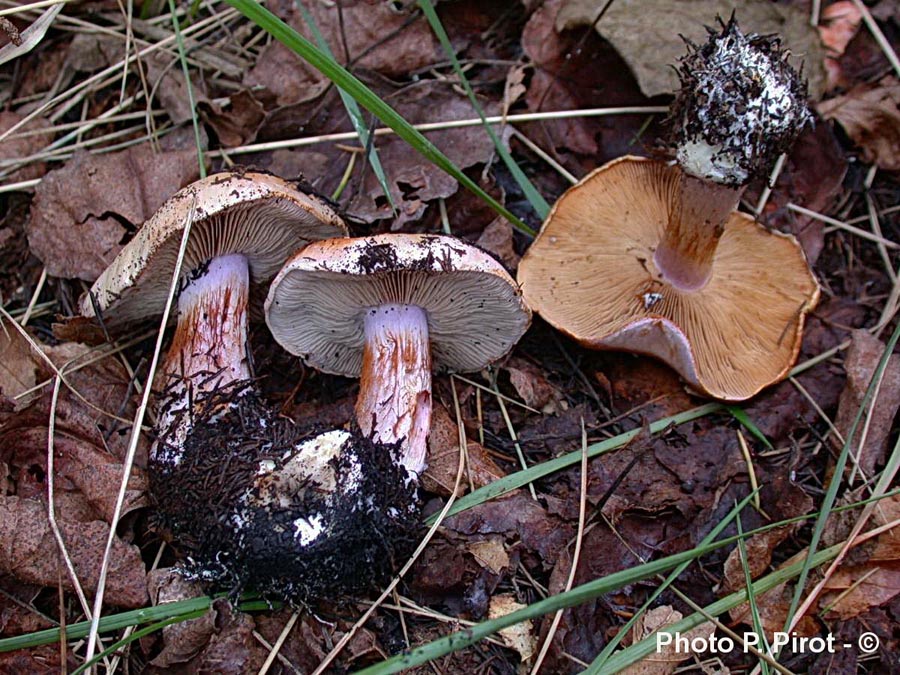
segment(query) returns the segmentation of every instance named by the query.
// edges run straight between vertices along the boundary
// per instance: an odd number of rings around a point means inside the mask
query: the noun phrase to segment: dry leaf
[[[152,665],[161,668],[168,668],[174,665],[187,662],[199,654],[208,643],[215,630],[216,612],[211,608],[207,613],[198,618],[164,627],[162,633],[164,646],[162,650],[152,661]],[[153,606],[199,597],[205,594],[198,584],[186,580],[173,568],[151,570],[147,577],[147,583],[151,600]]]
[[[640,661],[622,670],[626,675],[670,675],[674,673],[679,663],[688,659],[693,655],[689,650],[678,650],[675,644],[659,647],[656,652]],[[679,621],[683,618],[682,614],[670,606],[661,606],[646,612],[632,629],[632,644]],[[687,640],[689,644],[693,639],[701,639],[708,640],[715,630],[715,626],[710,622],[706,622],[691,630],[678,636]]]
[[[22,134],[48,128],[50,124],[42,117],[37,117],[20,127],[11,137],[0,142],[0,157],[7,161],[24,158],[39,152],[52,141],[52,134],[39,134],[24,136]],[[46,169],[43,162],[34,162],[15,171],[3,179],[7,182],[13,182],[37,179],[44,175]],[[24,116],[11,111],[2,111],[0,115],[0,135],[24,119]]]
[[[501,261],[510,272],[515,272],[518,266],[520,257],[515,250],[513,240],[513,229],[511,225],[505,218],[497,217],[487,225],[476,242],[478,246],[488,251]]]
[[[527,661],[533,656],[537,648],[537,641],[533,633],[533,625],[531,620],[526,620],[509,627],[500,630],[499,634],[505,644],[519,653],[521,662]],[[491,597],[488,614],[489,619],[496,619],[525,608],[524,604],[517,602],[513,595],[499,594]]]
[[[872,476],[876,467],[883,459],[887,449],[894,419],[900,404],[900,357],[893,355],[888,360],[871,417],[867,423],[859,425],[850,451],[859,459],[860,467],[868,479]],[[835,425],[845,439],[861,404],[885,347],[881,341],[863,329],[852,332],[852,340],[844,361],[844,367],[847,374],[847,382],[840,399]],[[865,431],[865,444],[860,450],[859,443]],[[843,444],[834,438],[835,445],[839,449]]]
[[[61,168],[48,173],[36,188],[30,222],[27,227],[29,245],[34,253],[45,265],[49,275],[93,281],[108,265],[137,228],[180,188],[198,177],[197,152],[154,153],[149,145],[140,145],[121,152],[102,155],[92,155],[80,150]]]
[[[344,0],[340,3],[313,2],[304,4],[338,62],[345,64],[349,61],[353,68],[374,70],[388,76],[408,77],[409,73],[443,58],[443,52],[424,18],[413,14],[414,10],[396,11],[390,3]],[[278,105],[289,105],[317,98],[328,85],[328,80],[280,42],[274,41],[262,53],[256,65],[245,78],[245,85],[265,87],[276,96]],[[280,12],[295,30],[311,41],[316,42],[305,20],[290,4],[285,11]]]
[[[679,86],[676,74],[672,67],[686,51],[681,35],[697,44],[705,41],[705,26],[716,27],[716,16],[727,19],[735,8],[735,3],[729,0],[616,0],[595,27],[598,33],[612,44],[630,66],[644,94],[650,97],[675,91]],[[797,5],[783,5],[761,0],[748,0],[737,7],[737,18],[744,33],[779,34],[790,51],[797,66],[802,59],[812,98],[819,99],[824,85],[824,54],[816,29],[809,25],[809,11]],[[557,30],[593,25],[606,0],[565,0],[556,19]]]
[[[495,535],[490,535],[485,539],[468,542],[467,546],[468,550],[475,558],[478,563],[495,574],[499,574],[505,569],[509,567],[510,559],[505,547],[502,537]]]
[[[900,170],[900,91],[900,83],[895,76],[888,75],[875,84],[859,84],[846,94],[820,103],[816,108],[825,119],[834,119],[843,127],[849,137],[862,149],[863,157],[866,162],[873,162],[882,168],[891,171]]]
[[[0,496],[0,572],[14,576],[22,582],[55,587],[61,578],[65,590],[72,590],[73,586],[60,557],[57,543],[50,529],[46,505],[35,500]],[[97,585],[102,559],[109,533],[109,525],[100,521],[73,523],[65,519],[63,514],[57,513],[58,524],[69,555],[80,582],[86,593],[91,596]],[[114,536],[106,587],[105,598],[109,604],[131,608],[143,606],[147,601],[145,582],[145,568],[139,549]]]
[[[13,398],[33,388],[36,383],[35,370],[36,366],[32,356],[32,349],[28,342],[15,327],[9,325],[5,318],[0,318],[0,390],[7,398]]]
[[[431,431],[428,440],[427,467],[422,477],[423,488],[427,491],[446,496],[451,494],[456,478],[459,459],[459,436],[458,427],[445,408],[436,403],[433,410]],[[475,441],[468,441],[467,446],[468,467],[461,484],[461,490],[465,491],[468,486],[468,476],[476,489],[504,476],[505,472],[493,461],[485,449]]]
[[[826,611],[826,617],[847,620],[889,601],[900,593],[900,529],[894,528],[879,535],[874,542],[863,546],[860,552],[866,556],[866,561],[849,564],[847,560],[826,583],[823,593],[819,600],[820,611]],[[900,496],[895,496],[879,501],[870,522],[874,525],[883,525],[900,519]]]
[[[530,362],[518,357],[512,357],[504,364],[503,369],[509,373],[510,381],[517,393],[528,406],[541,410],[545,414],[554,414],[563,395],[546,380],[542,370]]]
[[[348,209],[355,216],[368,223],[392,217],[391,230],[399,230],[420,219],[430,201],[451,196],[459,190],[457,181],[431,163],[425,161],[401,139],[395,136],[379,137],[377,144],[380,158],[389,181],[390,194],[398,208],[398,216],[394,218],[384,196],[383,189],[373,171],[367,171],[364,183]],[[403,89],[402,94],[389,100],[400,115],[412,124],[477,118],[478,114],[465,96],[458,93],[446,82],[427,80]],[[469,127],[429,132],[428,139],[461,169],[488,162],[495,152],[493,141],[480,125]],[[489,116],[497,113],[498,107],[495,102],[482,101],[481,105],[485,114]]]

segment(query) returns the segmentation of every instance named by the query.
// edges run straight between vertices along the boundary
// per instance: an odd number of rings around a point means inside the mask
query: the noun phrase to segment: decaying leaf
[[[824,79],[824,55],[817,32],[809,23],[808,11],[800,6],[776,4],[762,0],[742,2],[738,8],[730,0],[685,0],[674,3],[670,0],[616,0],[596,25],[596,30],[615,47],[629,65],[646,96],[670,93],[678,88],[678,80],[672,67],[684,53],[684,44],[680,35],[697,44],[704,42],[705,26],[715,27],[717,17],[727,20],[734,10],[743,31],[761,34],[778,33],[793,55],[793,61],[798,65],[802,59],[812,98],[817,100],[823,91]],[[607,3],[603,0],[565,0],[555,22],[558,30],[594,24],[602,7]]]
[[[660,648],[653,654],[621,671],[629,675],[670,675],[676,671],[678,664],[690,658],[692,654],[690,649],[686,650],[679,648],[673,643]],[[646,612],[632,629],[632,643],[637,642],[660,630],[683,619],[682,614],[670,606],[661,606]],[[706,622],[679,636],[690,644],[692,640],[699,639],[707,640],[715,632],[715,626],[710,622]]]
[[[57,543],[50,529],[46,505],[36,500],[7,496],[0,498],[0,572],[12,575],[23,582],[46,586],[57,586],[61,575],[63,587],[72,591],[73,586],[62,562]],[[109,534],[109,525],[99,521],[75,523],[60,518],[59,527],[74,568],[86,593],[91,595],[97,586],[103,554]],[[144,565],[137,546],[128,545],[116,536],[113,540],[105,597],[110,604],[131,608],[141,606],[147,602]]]
[[[389,189],[399,212],[395,219],[385,199],[381,185],[372,171],[367,171],[365,181],[348,209],[365,223],[393,217],[391,228],[398,231],[419,219],[430,201],[451,196],[459,190],[457,181],[429,162],[425,162],[402,140],[393,135],[378,139],[379,155],[389,181]],[[427,80],[404,89],[395,99],[387,99],[410,124],[478,118],[478,114],[468,100],[445,82]],[[464,169],[474,165],[489,162],[495,151],[491,138],[481,126],[468,127],[429,132],[428,139],[436,146],[457,166]],[[499,109],[495,102],[482,101],[481,106],[486,115],[495,115]]]
[[[533,633],[532,620],[527,620],[500,630],[499,635],[507,646],[517,651],[522,662],[526,661],[533,656],[537,648],[537,641]],[[518,602],[513,595],[505,594],[498,594],[491,597],[488,615],[490,619],[496,619],[526,607],[526,605]]]
[[[816,108],[825,119],[834,119],[842,126],[848,135],[863,150],[863,157],[866,162],[873,162],[882,168],[891,171],[900,170],[900,89],[900,82],[891,74],[874,84],[859,84],[844,95],[821,102]]]
[[[33,388],[36,383],[35,369],[36,365],[32,356],[32,348],[27,341],[15,327],[8,325],[6,319],[0,317],[0,391],[5,396],[11,399]]]
[[[507,220],[501,217],[497,217],[487,225],[476,242],[478,246],[488,251],[501,261],[512,274],[517,269],[520,257],[515,250],[513,242],[513,228]]]
[[[428,442],[427,467],[422,477],[423,487],[427,490],[438,494],[449,495],[452,491],[456,478],[459,460],[459,436],[458,427],[445,408],[435,404],[432,417],[432,427]],[[481,487],[504,476],[503,470],[497,466],[485,449],[476,441],[467,441],[467,451],[468,466],[461,483],[461,490],[466,492],[469,476],[475,488]]]
[[[510,562],[510,558],[505,548],[502,537],[495,535],[490,535],[484,539],[473,541],[468,544],[468,549],[473,555],[478,563],[489,569],[495,574],[499,574],[505,569],[509,567]]]
[[[503,369],[509,373],[510,381],[518,394],[527,405],[540,410],[546,414],[554,414],[562,398],[561,393],[547,381],[541,370],[533,364],[519,357],[514,357],[504,364]]]
[[[50,275],[92,281],[102,272],[137,228],[180,188],[198,177],[197,153],[192,151],[155,153],[146,143],[117,153],[91,155],[79,150],[62,168],[49,172],[35,189],[35,199],[27,231],[29,243],[35,255],[41,259]]]
[[[860,468],[868,479],[872,476],[877,465],[883,460],[893,427],[893,421],[900,405],[900,357],[892,355],[887,363],[874,408],[867,422],[858,426],[850,451],[858,459]],[[852,332],[852,341],[845,358],[844,367],[847,374],[847,383],[840,399],[835,425],[845,439],[861,404],[885,347],[881,341],[863,329]],[[865,432],[865,444],[860,448],[860,442]],[[838,450],[843,444],[834,438]]]
[[[152,664],[160,668],[167,668],[190,661],[206,646],[215,630],[216,612],[212,607],[202,617],[178,623],[163,628],[162,633],[164,646],[161,652],[153,659]],[[203,591],[198,584],[185,580],[177,571],[171,568],[152,570],[148,575],[147,582],[151,601],[154,606],[203,596]]]
[[[37,117],[22,126],[10,137],[0,142],[0,156],[5,162],[28,157],[33,154],[38,152],[48,144],[52,137],[50,134],[33,133],[51,126],[43,117]],[[32,180],[43,176],[46,169],[43,162],[33,162],[16,170],[3,179],[10,182]],[[0,135],[23,120],[25,116],[9,111],[2,111],[0,115]],[[23,135],[29,133],[34,135]]]
[[[870,544],[861,547],[861,555],[865,557],[864,561],[859,561],[859,555],[850,558],[827,580],[824,591],[819,600],[819,606],[827,618],[846,620],[859,615],[874,607],[885,604],[900,593],[900,529],[894,528],[881,534]],[[900,519],[900,497],[895,496],[879,501],[870,521],[874,526],[886,524]]]
[[[389,76],[403,76],[442,58],[440,46],[424,18],[410,10],[397,11],[387,3],[373,3],[362,0],[345,0],[340,3],[308,2],[304,4],[339,63],[353,67],[374,70]],[[275,95],[278,105],[289,105],[317,98],[329,84],[323,76],[280,42],[272,42],[262,53],[256,65],[245,78],[245,85],[264,87]],[[288,2],[274,8],[298,32],[315,43],[314,37],[301,13]]]

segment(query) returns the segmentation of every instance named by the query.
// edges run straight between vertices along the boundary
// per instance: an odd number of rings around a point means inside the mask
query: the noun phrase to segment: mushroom
[[[171,198],[149,219],[103,273],[80,304],[84,316],[99,315],[113,330],[161,314],[167,301],[174,268],[186,224],[191,224],[178,290],[177,321],[170,348],[164,360],[163,373],[169,382],[163,393],[149,460],[150,489],[156,526],[187,555],[186,574],[206,581],[229,582],[235,592],[245,585],[271,581],[271,577],[252,568],[261,558],[270,568],[276,566],[283,552],[272,546],[272,539],[284,541],[282,523],[303,520],[309,500],[295,484],[287,504],[264,499],[265,481],[277,481],[280,469],[302,444],[302,433],[290,421],[279,419],[255,392],[247,343],[248,315],[252,292],[272,277],[291,253],[311,240],[346,235],[346,225],[327,203],[274,176],[249,172],[226,172],[190,184]],[[252,527],[239,528],[240,517],[248,517]],[[276,590],[288,587],[288,580],[279,585],[269,583]],[[318,478],[314,473],[306,483],[313,486]],[[255,506],[248,495],[261,494]]]
[[[795,238],[765,229],[750,216],[735,211],[744,186],[752,177],[767,175],[778,156],[788,149],[810,118],[805,102],[805,87],[786,61],[776,38],[742,34],[733,18],[720,33],[712,32],[706,44],[692,48],[679,69],[682,88],[671,110],[677,165],[628,156],[613,161],[589,174],[559,199],[519,266],[518,281],[528,302],[547,322],[590,348],[629,350],[654,356],[670,364],[692,387],[714,398],[741,401],[786,376],[799,351],[804,320],[819,298],[819,287]]]
[[[191,233],[184,256],[177,305],[177,324],[162,370],[169,380],[157,425],[158,439],[150,460],[175,466],[181,459],[180,447],[191,426],[191,418],[205,394],[228,387],[244,393],[251,389],[240,385],[251,377],[247,346],[249,287],[264,283],[276,273],[290,253],[311,240],[346,235],[345,223],[325,202],[272,175],[248,172],[225,172],[192,183],[171,197],[143,226],[106,269],[80,303],[81,313],[89,318],[99,313],[106,326],[114,328],[150,319],[164,310],[184,228],[190,221]]]
[[[355,414],[360,433],[381,445],[399,445],[399,460],[413,481],[425,468],[426,441],[430,427],[432,370],[455,372],[480,370],[505,355],[528,328],[531,315],[516,285],[500,264],[480,249],[448,236],[400,234],[390,234],[354,239],[332,239],[311,243],[288,261],[273,281],[266,302],[266,319],[273,336],[288,351],[302,357],[311,367],[334,374],[361,378]]]

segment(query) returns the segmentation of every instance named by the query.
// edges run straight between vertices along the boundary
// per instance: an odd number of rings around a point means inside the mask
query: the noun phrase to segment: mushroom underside
[[[290,200],[280,197],[272,197],[237,205],[208,219],[198,219],[191,224],[191,231],[182,266],[182,283],[189,278],[192,272],[216,257],[238,253],[247,257],[251,283],[258,285],[272,278],[281,267],[287,254],[312,240],[335,236],[339,231],[334,224],[320,221]],[[101,311],[105,324],[112,328],[145,321],[150,317],[161,314],[169,295],[172,276],[181,243],[182,229],[171,228],[161,240],[148,239],[130,255],[119,255],[92,287],[93,301],[87,296],[82,299],[81,310],[85,316],[95,316],[95,307]]]
[[[520,266],[519,281],[527,301],[549,323],[589,347],[629,350],[649,354],[666,362],[696,388],[717,398],[742,401],[785,375],[798,354],[805,315],[815,305],[820,290],[794,237],[766,230],[747,215],[735,212],[727,221],[715,252],[710,278],[702,288],[687,291],[670,286],[655,265],[654,254],[665,230],[680,170],[658,162],[630,158],[609,164],[565,194]]]
[[[458,271],[436,275],[426,272],[378,273],[360,276],[327,271],[305,271],[285,274],[280,283],[269,292],[267,321],[276,338],[293,353],[303,356],[309,365],[325,372],[354,377],[360,375],[364,346],[364,321],[368,309],[386,304],[411,305],[421,307],[427,314],[432,357],[436,369],[463,372],[477,370],[506,354],[527,326],[530,317],[521,310],[521,300],[516,289],[501,277],[480,272]]]

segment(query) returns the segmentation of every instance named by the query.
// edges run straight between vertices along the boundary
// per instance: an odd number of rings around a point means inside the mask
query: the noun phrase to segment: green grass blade
[[[613,655],[601,671],[599,675],[610,675],[657,653],[657,632]],[[757,596],[797,576],[801,571],[804,563],[798,562],[769,574],[756,581],[750,589],[752,595]],[[720,599],[704,608],[705,615],[718,616],[746,602],[748,598],[747,587]],[[665,632],[673,634],[683,634],[708,620],[704,614],[697,612],[665,628]],[[818,552],[810,558],[812,566],[816,567],[833,559],[838,555],[841,545],[839,544]]]
[[[201,609],[190,613],[168,618],[135,631],[128,636],[114,643],[97,655],[74,670],[71,675],[79,675],[87,670],[92,666],[134,641],[162,629],[166,626],[201,617],[205,614],[207,610]]]
[[[683,572],[689,566],[690,562],[685,562],[676,567],[640,608],[606,645],[582,675],[597,675],[624,638],[629,635],[632,628],[652,605],[655,601]],[[728,525],[737,518],[739,523],[739,515],[755,496],[758,490],[754,490],[740,502],[703,538],[698,546],[702,547],[711,544]],[[738,543],[744,542],[742,537]]]
[[[900,324],[898,324],[886,346],[867,388],[856,415],[846,435],[846,439],[835,463],[831,481],[825,495],[819,515],[815,523],[806,558],[795,589],[785,623],[785,630],[790,625],[799,606],[809,572],[813,565],[813,560],[828,518],[833,508],[843,476],[852,442],[865,411],[874,394],[876,386],[900,337]]]
[[[181,617],[184,621],[197,611],[206,611],[215,598],[205,597],[196,598],[154,606],[100,617],[99,632],[105,633],[141,624]],[[57,642],[60,638],[60,628],[53,628],[8,638],[0,639],[0,653]],[[90,633],[91,621],[83,621],[66,626],[66,640],[85,638]],[[280,607],[279,603],[272,604],[259,600],[246,600],[238,606],[243,611],[263,610],[272,607]]]
[[[104,616],[100,619],[100,632],[109,632],[153,621],[164,620],[175,617],[182,617],[183,621],[194,611],[207,609],[212,599],[207,597],[203,597]],[[0,653],[25,648],[58,642],[60,638],[60,630],[56,628],[29,633],[24,635],[0,639]],[[745,537],[754,536],[775,529],[817,517],[818,513],[814,513],[798,516],[769,524],[746,533]],[[832,512],[836,513],[852,510],[873,502],[891,498],[900,493],[899,487],[884,494],[837,507]],[[271,604],[258,600],[249,594],[239,606],[242,611],[261,611],[280,608],[280,603]],[[66,632],[67,639],[81,639],[89,633],[90,623],[86,621],[69,625]],[[736,542],[737,536],[722,541],[726,545]],[[746,499],[754,497],[752,492]]]
[[[230,5],[297,54],[352,97],[362,106],[371,112],[425,158],[440,168],[477,196],[520,231],[533,236],[535,232],[467,176],[435,146],[391,107],[383,101],[363,83],[264,7],[253,0],[226,0]]]
[[[578,450],[506,476],[476,490],[458,499],[446,515],[451,516],[502,495],[555,472],[576,464],[581,461],[582,452]],[[672,425],[679,425],[692,421],[721,410],[723,406],[717,403],[709,403],[675,415],[658,420],[650,425],[650,433],[657,433]],[[587,453],[590,458],[621,448],[640,434],[642,430],[636,429],[588,446]],[[431,525],[435,516],[425,522]]]
[[[448,36],[430,0],[419,0],[418,3],[451,62],[456,73],[472,104],[494,144],[497,151],[540,219],[544,221],[549,213],[550,206],[524,173],[513,158],[506,147],[490,125],[486,121],[486,117],[470,84],[464,73]]]
[[[549,597],[510,614],[480,623],[421,646],[360,671],[356,675],[389,675],[430,661],[473,644],[501,630],[526,620],[533,619],[558,610],[572,607],[605,594],[664,572],[732,542],[731,538],[704,547],[700,547],[608,575],[574,588],[570,591]],[[752,593],[761,593],[795,576],[800,572],[802,566],[799,562],[789,567],[772,573],[756,582],[752,588]],[[746,601],[746,588],[708,606],[705,610],[714,617]],[[820,564],[836,556],[841,546],[837,545],[813,555],[813,564]],[[693,620],[697,617],[696,626],[707,619],[701,613],[691,615],[688,619]],[[612,658],[602,672],[617,672],[609,668],[616,657]],[[614,656],[621,657],[628,649]],[[674,628],[670,626],[666,631],[673,632]],[[638,659],[627,661],[632,664]],[[655,641],[650,649],[655,649]],[[683,620],[677,626],[687,622]]]
[[[744,409],[736,405],[727,405],[726,408],[731,415],[756,438],[765,445],[768,450],[775,450],[770,441],[749,416]]]
[[[769,652],[768,642],[763,628],[755,593],[749,593],[748,598],[754,631],[758,635],[757,644],[760,644],[762,652]],[[752,579],[750,574],[748,556],[745,541],[743,537],[744,533],[741,520],[738,516],[737,523],[737,527],[738,533],[741,537],[738,543],[738,548],[745,579],[745,588],[752,588]],[[760,658],[758,662],[761,669],[762,675],[769,675],[770,672],[768,662]]]
[[[351,96],[340,87],[336,87],[354,128],[359,138],[361,146],[365,149],[368,161],[381,186],[393,214],[397,213],[395,204],[389,188],[387,178],[375,145],[358,104]],[[295,4],[313,35],[319,48],[331,59],[336,60],[327,42],[321,33],[312,15],[305,7],[300,0],[296,0]]]

